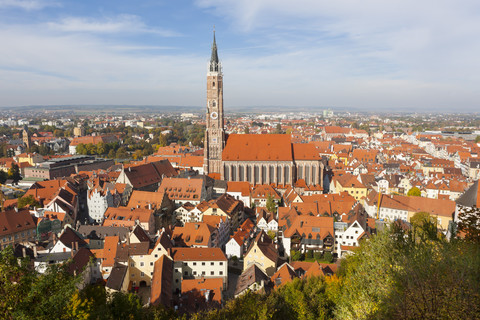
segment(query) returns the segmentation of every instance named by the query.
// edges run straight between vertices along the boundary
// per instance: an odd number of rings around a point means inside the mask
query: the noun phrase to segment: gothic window
[[[244,180],[245,170],[244,166],[240,165],[242,166],[239,166],[239,181],[243,181]]]
[[[212,101],[212,106],[215,107],[216,107],[216,101],[214,101],[216,100]]]
[[[262,165],[261,168],[262,172],[262,176],[263,182],[262,182],[263,184],[266,180],[267,174],[266,176],[267,172],[266,167]]]
[[[229,181],[229,167],[227,166],[225,166],[225,172],[224,177],[225,175],[225,180]]]
[[[260,175],[259,171],[261,169],[257,166],[254,166],[254,182],[256,183],[260,183]]]
[[[236,181],[237,172],[237,168],[234,166],[232,166],[231,169],[231,179],[229,180],[233,181]]]
[[[215,88],[215,82],[213,82],[212,87]]]
[[[297,168],[297,179],[303,179],[303,168],[300,164]]]
[[[247,181],[252,182],[252,169],[250,165],[247,165],[246,172],[247,170]]]
[[[310,166],[305,166],[305,179],[306,183],[309,183],[310,179]]]
[[[314,181],[318,181],[319,180],[315,178],[318,178],[316,177],[317,171],[316,173],[316,168],[314,165],[312,168],[312,184],[316,182]]]
[[[285,170],[284,175],[285,183],[289,183],[290,179],[290,169],[287,165],[284,169]]]
[[[281,179],[282,173],[282,167],[278,167],[277,170],[277,183],[279,183],[283,180]]]
[[[269,175],[270,183],[274,182],[275,178],[274,180],[275,176],[274,171],[274,166],[269,166]]]

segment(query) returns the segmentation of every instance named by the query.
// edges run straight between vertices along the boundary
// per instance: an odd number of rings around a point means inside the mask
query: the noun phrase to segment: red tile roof
[[[230,161],[292,161],[293,159],[291,140],[290,135],[276,134],[232,134],[228,136],[226,145],[222,155],[223,160]]]

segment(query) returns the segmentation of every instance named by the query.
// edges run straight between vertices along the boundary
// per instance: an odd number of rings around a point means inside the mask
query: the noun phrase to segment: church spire
[[[210,64],[210,71],[213,72],[218,72],[219,70],[219,66],[218,68],[219,61],[218,57],[216,41],[215,36],[215,29],[213,32],[213,40],[211,57]]]

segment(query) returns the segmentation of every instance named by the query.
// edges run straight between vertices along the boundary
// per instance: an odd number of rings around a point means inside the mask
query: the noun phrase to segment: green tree
[[[245,134],[249,134],[250,133],[249,128],[250,127],[245,127],[244,132]]]
[[[480,135],[477,135],[475,139],[475,143],[480,143]]]
[[[8,173],[2,170],[0,170],[0,183],[3,184],[5,183],[8,178]]]
[[[413,187],[408,191],[407,195],[410,196],[420,197],[421,196],[421,192],[419,188],[417,187]]]
[[[37,207],[40,205],[33,195],[27,195],[29,196],[25,196],[18,199],[18,208],[20,209],[26,207],[27,205],[32,208],[33,207]]]
[[[13,180],[14,184],[15,183],[21,180],[22,178],[20,174],[20,170],[18,165],[14,163],[12,163],[11,167],[8,172],[8,178]]]
[[[329,263],[332,263],[333,261],[333,257],[331,252],[327,251],[325,252],[324,252],[323,256],[323,260]]]
[[[76,147],[76,153],[82,155],[86,155],[88,151],[87,150],[85,144],[81,143],[79,143]]]
[[[276,237],[276,235],[275,231],[271,230],[268,230],[267,233],[267,234],[273,241]]]
[[[465,240],[469,242],[473,242],[480,245],[480,208],[472,208],[466,209],[462,211],[458,214],[458,230],[464,234]]]
[[[115,158],[116,154],[116,153],[114,149],[110,149],[109,153],[108,154],[108,158]]]
[[[277,204],[276,204],[274,199],[272,195],[270,193],[267,197],[266,205],[266,209],[270,212],[272,213],[276,213],[277,208]]]

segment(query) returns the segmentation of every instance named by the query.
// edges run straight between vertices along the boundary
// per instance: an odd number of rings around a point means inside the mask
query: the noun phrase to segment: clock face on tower
[[[211,114],[211,118],[215,120],[218,118],[218,113],[216,112],[212,112]]]

